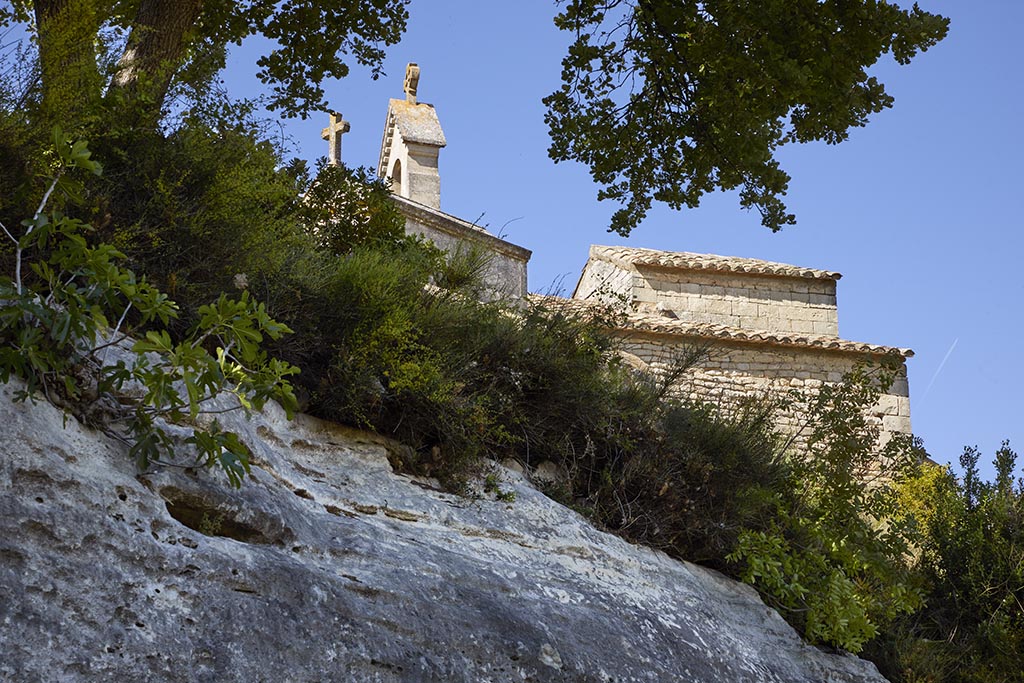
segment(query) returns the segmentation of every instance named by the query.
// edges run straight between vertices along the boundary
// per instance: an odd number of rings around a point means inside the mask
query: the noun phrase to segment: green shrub
[[[1005,441],[994,457],[995,481],[981,480],[978,469],[979,451],[967,447],[959,460],[963,473],[958,480],[948,468],[928,467],[904,488],[908,505],[922,522],[924,532],[917,564],[926,584],[925,607],[917,614],[898,623],[889,635],[889,648],[878,653],[884,672],[895,681],[1006,683],[1024,680],[1024,527],[1024,478],[1017,471],[1017,456]]]
[[[729,559],[737,563],[741,578],[757,587],[764,597],[812,642],[827,643],[855,653],[900,615],[921,607],[920,586],[908,565],[917,539],[913,523],[898,514],[897,485],[923,456],[918,445],[911,439],[896,435],[879,449],[879,428],[866,414],[893,382],[899,359],[885,359],[878,365],[861,365],[846,376],[841,384],[824,386],[811,403],[807,452],[794,454],[792,480],[779,490],[777,513],[767,526],[745,530]]]
[[[444,289],[461,292],[475,300],[491,298],[485,290],[485,276],[493,261],[493,255],[481,245],[469,242],[463,242],[439,260],[436,272],[433,279],[438,286]]]
[[[662,426],[656,440],[632,455],[618,476],[609,477],[617,486],[604,493],[604,509],[614,510],[613,503],[618,500],[629,501],[633,519],[628,521],[632,538],[680,557],[731,573],[733,569],[725,560],[744,528],[761,528],[775,513],[776,499],[789,483],[789,469],[779,450],[780,439],[773,431],[773,418],[777,405],[763,396],[727,412],[708,404],[674,401],[652,411]]]
[[[178,300],[185,316],[177,331],[192,323],[197,307],[224,291],[235,289],[235,275],[245,274],[251,290],[262,299],[268,292],[266,282],[287,267],[289,259],[312,248],[298,215],[302,188],[309,182],[302,163],[283,164],[272,144],[253,140],[245,121],[225,122],[213,129],[201,121],[186,119],[179,128],[166,136],[154,132],[112,131],[93,144],[107,169],[102,182],[92,185],[89,212],[82,216],[96,226],[96,239],[109,242],[129,255],[129,264]]]
[[[390,198],[390,192],[386,181],[374,178],[367,168],[350,169],[342,165],[332,166],[321,160],[315,180],[308,184],[308,190],[298,208],[298,218],[313,236],[318,249],[337,255],[342,255],[365,245],[396,246],[405,239],[404,220],[397,206]]]
[[[258,406],[275,397],[290,411],[296,402],[286,378],[298,370],[269,357],[259,348],[264,335],[276,339],[290,330],[268,317],[264,308],[245,295],[235,302],[222,295],[214,304],[199,308],[199,320],[181,342],[174,342],[163,327],[178,314],[176,305],[155,288],[118,264],[125,256],[108,244],[90,245],[84,235],[89,226],[60,212],[46,213],[47,204],[54,194],[75,196],[80,186],[69,172],[77,168],[100,174],[100,167],[82,141],[72,143],[57,129],[54,134],[57,164],[35,215],[21,222],[25,232],[17,238],[4,223],[0,227],[14,245],[13,274],[0,277],[0,381],[7,382],[13,376],[23,379],[27,387],[16,396],[22,400],[40,395],[84,421],[131,445],[131,452],[142,469],[174,459],[175,442],[160,425],[160,419],[192,425],[192,435],[185,440],[196,452],[196,463],[220,467],[236,487],[248,470],[248,450],[233,433],[223,431],[216,419],[208,420],[209,404],[221,394],[233,394],[244,410]],[[138,324],[156,326],[132,345],[127,359],[107,360],[109,350],[126,344],[136,327],[129,319],[130,311]],[[124,394],[126,383],[141,388],[138,397]]]

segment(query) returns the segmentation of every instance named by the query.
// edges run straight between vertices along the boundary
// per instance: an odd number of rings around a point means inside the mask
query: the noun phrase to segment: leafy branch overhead
[[[796,221],[783,202],[790,178],[774,157],[778,147],[790,142],[843,142],[852,127],[865,126],[870,115],[892,106],[893,99],[866,69],[888,52],[902,65],[941,40],[947,33],[949,19],[921,10],[916,4],[908,11],[881,0],[568,0],[554,23],[576,37],[563,61],[562,88],[544,99],[552,142],[549,153],[555,161],[575,160],[588,165],[600,189],[597,196],[623,205],[613,216],[610,229],[625,236],[642,221],[655,199],[675,209],[696,207],[705,193],[738,189],[742,206],[759,210],[763,225],[775,231]]]
[[[351,62],[369,68],[373,79],[381,73],[385,47],[397,43],[406,28],[408,0],[364,0],[355,3],[336,0],[274,2],[269,0],[14,0],[9,7],[0,7],[0,28],[16,21],[29,24],[38,46],[44,109],[54,122],[66,122],[100,100],[132,106],[142,122],[151,125],[157,122],[173,85],[183,83],[202,89],[226,64],[227,47],[257,34],[271,41],[270,50],[256,61],[258,78],[272,90],[268,106],[288,116],[306,116],[324,106],[323,80],[348,76]]]

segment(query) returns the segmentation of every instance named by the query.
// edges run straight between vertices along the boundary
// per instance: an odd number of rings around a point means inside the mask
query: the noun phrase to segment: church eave
[[[453,236],[470,240],[485,244],[495,251],[520,261],[528,262],[532,255],[532,251],[504,240],[488,232],[483,228],[436,209],[397,195],[391,195],[392,200],[398,204],[400,210],[407,216],[424,223],[435,229]]]
[[[673,252],[631,247],[619,247],[592,245],[589,258],[605,261],[621,267],[633,269],[646,268],[670,271],[703,271],[802,279],[831,280],[836,281],[843,276],[838,272],[814,269],[755,259],[683,252]]]

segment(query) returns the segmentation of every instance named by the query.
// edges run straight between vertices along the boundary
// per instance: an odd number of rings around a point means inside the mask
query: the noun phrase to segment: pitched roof
[[[425,103],[414,104],[402,99],[390,99],[379,159],[378,175],[386,177],[390,158],[391,143],[397,131],[406,142],[424,144],[439,147],[446,147],[446,140],[437,115],[433,105]]]
[[[719,324],[691,322],[633,311],[621,312],[614,329],[646,333],[745,343],[874,355],[896,354],[905,358],[915,355],[911,349],[894,347],[851,341],[829,336],[749,330]],[[531,301],[555,306],[563,309],[584,313],[601,309],[602,305],[595,302],[550,296],[531,295]]]
[[[805,268],[792,265],[747,258],[685,252],[674,252],[632,247],[591,245],[590,257],[622,266],[646,266],[682,270],[703,270],[813,279],[825,279],[838,280],[842,275],[837,272]]]

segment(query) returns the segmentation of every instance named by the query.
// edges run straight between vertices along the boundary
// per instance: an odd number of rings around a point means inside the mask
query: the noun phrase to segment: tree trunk
[[[190,34],[201,13],[204,0],[142,0],[123,54],[119,61],[107,96],[122,95],[127,103],[139,107],[138,115],[145,121],[153,125],[157,122],[173,76],[184,60]]]
[[[101,80],[96,61],[95,41],[99,26],[95,0],[35,0],[34,8],[39,44],[39,59],[42,79],[43,113],[49,124],[58,124],[68,130],[80,123],[78,115],[87,110],[100,96]]]

